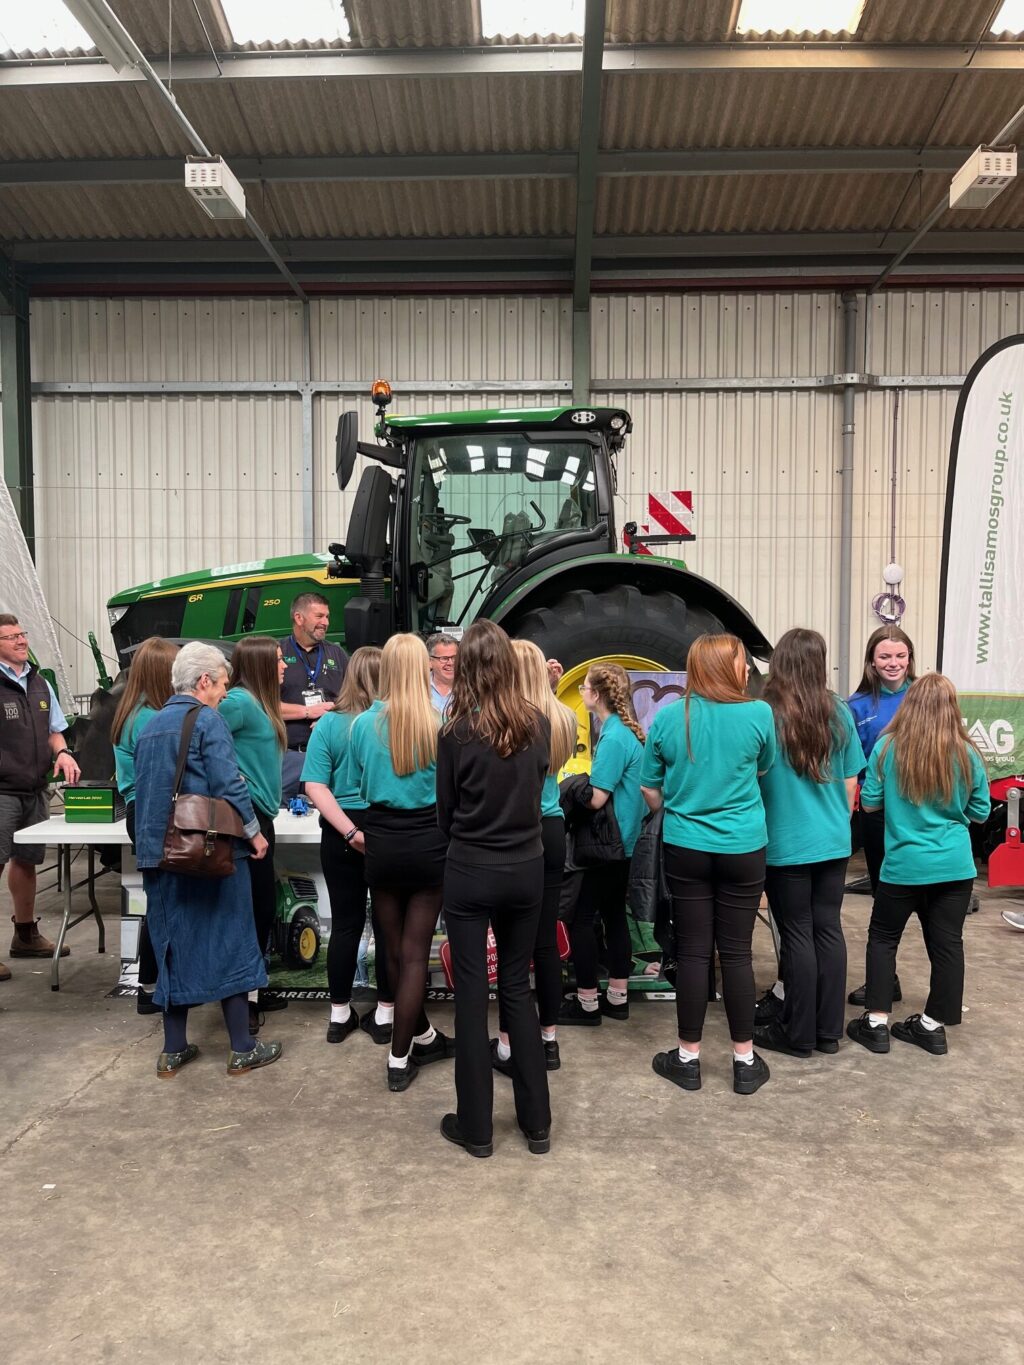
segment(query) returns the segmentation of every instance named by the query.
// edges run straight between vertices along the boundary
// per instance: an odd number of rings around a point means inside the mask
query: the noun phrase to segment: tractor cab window
[[[496,583],[519,568],[531,552],[546,545],[562,544],[599,523],[594,446],[578,439],[531,438],[519,433],[501,435],[476,432],[421,438],[414,445],[410,482],[411,587],[415,597],[421,630],[442,622],[470,624],[478,605]]]

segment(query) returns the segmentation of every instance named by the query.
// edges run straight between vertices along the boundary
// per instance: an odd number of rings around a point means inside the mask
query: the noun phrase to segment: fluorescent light
[[[481,0],[481,23],[483,38],[541,35],[566,36],[572,34],[583,35],[585,19],[585,0]]]
[[[856,32],[866,0],[742,0],[736,29],[737,33],[751,33],[755,34],[793,32],[827,33]]]
[[[222,0],[222,6],[234,39],[239,44],[252,43],[350,40],[350,27],[341,0],[289,0],[286,4],[279,0]]]
[[[142,53],[124,26],[105,0],[64,0],[67,8],[89,34],[93,42],[115,71],[119,72],[127,66],[137,67],[142,60]]]
[[[16,53],[83,49],[87,52],[95,47],[94,41],[72,15],[61,0],[37,0],[32,4],[4,4],[0,18],[0,51],[12,51]]]
[[[1024,0],[1006,0],[993,22],[990,31],[997,34],[1007,32],[1018,34],[1024,32]]]

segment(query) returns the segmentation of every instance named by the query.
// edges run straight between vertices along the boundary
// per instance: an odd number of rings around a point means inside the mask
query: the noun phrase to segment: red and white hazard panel
[[[656,490],[647,495],[647,511],[648,521],[638,524],[638,537],[664,535],[693,535],[693,513],[692,492],[688,490]],[[636,552],[649,555],[655,552],[641,543],[636,546]],[[627,538],[624,534],[624,547],[630,549]]]

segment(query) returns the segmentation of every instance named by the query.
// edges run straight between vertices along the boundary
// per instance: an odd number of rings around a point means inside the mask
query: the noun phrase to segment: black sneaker
[[[599,1013],[607,1017],[621,1021],[627,1021],[629,1017],[629,1010],[628,997],[626,1002],[621,1004],[614,1004],[609,1001],[606,993],[602,992],[599,996]]]
[[[576,1025],[588,1027],[595,1027],[602,1024],[602,1015],[600,1007],[591,1011],[585,1010],[580,1002],[578,996],[573,996],[570,1000],[564,1001],[560,1009],[557,1021],[557,1025]]]
[[[916,1045],[932,1055],[946,1055],[948,1050],[945,1028],[940,1025],[936,1030],[929,1030],[922,1025],[920,1014],[913,1014],[902,1022],[893,1022],[891,1034],[902,1041]]]
[[[768,1023],[762,1024],[755,1021],[753,1032],[753,1043],[759,1047],[798,1058],[805,1059],[811,1056],[812,1049],[798,1047],[792,1044],[778,1019]]]
[[[520,1129],[526,1139],[529,1152],[533,1154],[547,1154],[550,1150],[550,1126],[537,1130]]]
[[[866,982],[848,995],[848,1003],[862,1009],[866,1008]],[[894,986],[892,999],[893,1003],[900,1002],[903,997],[899,978],[897,974],[894,979]]]
[[[443,1116],[440,1126],[441,1135],[450,1142],[463,1148],[469,1155],[479,1158],[490,1157],[493,1153],[493,1142],[481,1143],[473,1143],[469,1141],[462,1135],[459,1125],[457,1115],[453,1113],[448,1113]]]
[[[258,1005],[260,1010],[264,1013],[276,1012],[288,1008],[288,1000],[275,994],[269,994],[261,989],[258,994]]]
[[[370,1009],[362,1018],[359,1025],[360,1029],[367,1032],[374,1043],[380,1045],[389,1044],[392,1040],[393,1025],[389,1023],[385,1024],[378,1024],[375,1019],[375,1009]]]
[[[498,1049],[499,1039],[495,1038],[490,1040],[491,1062],[494,1070],[507,1077],[512,1077],[512,1069],[511,1058],[507,1059],[501,1059],[498,1055]]]
[[[560,1062],[559,1045],[557,1040],[543,1042],[546,1067],[547,1071],[555,1071],[560,1069]]]
[[[815,1050],[822,1053],[831,1055],[837,1053],[839,1049],[839,1042],[837,1039],[818,1037],[815,1044]]]
[[[770,987],[755,1003],[754,1019],[756,1024],[767,1023],[780,1017],[784,1003],[774,992]]]
[[[753,1094],[765,1083],[770,1079],[770,1070],[765,1060],[755,1053],[753,1062],[749,1064],[733,1060],[733,1089],[736,1094],[745,1095]]]
[[[139,988],[137,992],[136,1001],[136,1006],[137,1014],[142,1015],[149,1015],[163,1013],[161,1007],[155,1003],[153,992],[148,992]]]
[[[248,1001],[249,1031],[250,1036],[254,1038],[258,1036],[260,1028],[265,1021],[265,1019],[260,1010],[258,1004]]]
[[[417,1063],[409,1056],[405,1068],[387,1066],[387,1080],[389,1092],[401,1092],[407,1089],[413,1082],[418,1070]]]
[[[884,1025],[873,1027],[868,1023],[868,1011],[848,1023],[846,1031],[849,1038],[875,1053],[888,1053],[890,1049],[890,1039],[888,1026]]]
[[[673,1050],[656,1054],[652,1060],[652,1068],[659,1075],[687,1091],[698,1091],[701,1087],[700,1058],[684,1063],[679,1055],[678,1048]]]
[[[456,1039],[444,1035],[440,1030],[435,1030],[435,1037],[430,1043],[426,1044],[413,1043],[411,1053],[413,1061],[419,1066],[454,1057],[455,1053]]]
[[[343,1022],[330,1021],[327,1026],[326,1041],[332,1044],[340,1043],[353,1032],[360,1028],[360,1020],[355,1010],[350,1008],[349,1018]]]

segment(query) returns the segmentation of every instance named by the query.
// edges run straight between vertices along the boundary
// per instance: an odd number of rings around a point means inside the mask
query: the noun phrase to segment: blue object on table
[[[290,813],[295,816],[305,816],[309,814],[309,803],[305,796],[300,794],[295,796],[290,800],[288,808]]]

